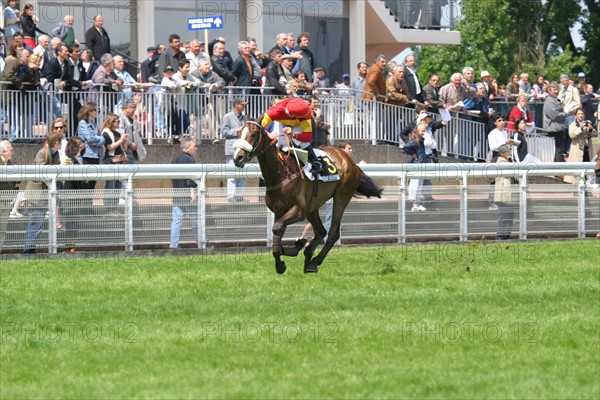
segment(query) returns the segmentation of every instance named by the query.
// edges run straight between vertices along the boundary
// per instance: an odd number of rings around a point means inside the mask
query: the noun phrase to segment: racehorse
[[[340,235],[340,227],[342,216],[352,197],[356,194],[372,197],[380,197],[383,189],[379,187],[362,171],[344,150],[333,147],[323,148],[335,165],[340,176],[339,180],[330,182],[312,181],[303,177],[303,170],[294,156],[283,152],[276,147],[277,138],[272,139],[262,127],[260,122],[247,121],[240,137],[235,146],[234,163],[240,169],[256,155],[266,186],[265,204],[274,213],[276,219],[272,230],[274,235],[272,250],[275,261],[276,273],[283,274],[286,270],[286,265],[280,256],[296,256],[304,247],[304,273],[315,273]],[[282,247],[282,238],[288,225],[304,220],[308,220],[312,225],[315,237],[305,249],[306,239],[297,240],[293,247]],[[319,209],[329,198],[333,198],[333,216],[329,234],[326,242],[318,255],[313,258],[313,254],[327,234],[319,215]]]

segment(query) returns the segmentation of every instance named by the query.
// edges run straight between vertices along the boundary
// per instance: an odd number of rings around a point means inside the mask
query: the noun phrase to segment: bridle
[[[254,157],[256,149],[261,145],[262,139],[264,135],[264,129],[261,124],[260,124],[255,121],[246,121],[246,125],[254,125],[259,128],[259,140],[252,146],[252,150],[246,154],[248,160],[250,160]],[[261,152],[259,155],[263,153]]]
[[[246,153],[247,159],[250,160],[255,156],[259,157],[271,146],[275,144],[278,140],[279,135],[271,140],[271,141],[263,150],[256,154],[256,150],[260,145],[265,134],[264,129],[261,124],[260,124],[255,121],[247,121],[246,124],[254,125],[259,128],[259,140],[252,146],[252,150]]]

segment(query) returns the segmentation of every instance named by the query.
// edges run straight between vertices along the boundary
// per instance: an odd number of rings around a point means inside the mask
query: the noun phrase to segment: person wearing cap
[[[578,77],[578,81],[577,88],[579,89],[580,93],[581,94],[585,93],[586,77],[585,73],[583,72],[579,72],[577,76]]]
[[[312,110],[305,100],[298,98],[287,98],[277,102],[263,115],[261,122],[262,127],[265,128],[275,122],[279,122],[284,126],[283,132],[289,136],[293,144],[308,152],[308,160],[312,167],[312,172],[316,173],[321,170],[321,166],[317,159],[311,144],[313,137]]]
[[[207,60],[210,64],[210,58],[207,53],[203,52],[205,43],[197,39],[193,39],[190,43],[190,51],[186,54],[186,58],[190,61],[190,74],[197,70],[199,66],[199,62],[203,59]]]
[[[322,88],[320,89],[328,88],[330,87],[330,83],[329,79],[325,77],[326,73],[325,70],[321,67],[316,67],[314,70],[314,78],[313,82],[315,85],[315,89],[317,89]]]
[[[283,54],[281,60],[281,64],[283,75],[281,79],[280,77],[280,82],[284,82],[285,79],[285,84],[286,94],[290,94],[292,90],[292,87],[296,81],[293,74],[291,73],[294,63],[294,57],[289,54]]]
[[[513,222],[515,211],[516,189],[516,182],[514,178],[499,176],[495,178],[494,202],[498,205],[498,218],[496,240],[504,240],[509,239],[512,231]],[[511,157],[511,146],[504,144],[498,147],[498,157],[497,162],[499,164],[512,162]]]
[[[351,94],[350,80],[350,76],[347,72],[342,75],[342,82],[340,83],[336,82],[334,86],[338,89],[336,94],[343,96],[350,96]]]
[[[141,63],[140,71],[141,75],[141,82],[144,83],[148,83],[149,81],[149,77],[151,76],[150,71],[150,65],[152,61],[154,55],[156,51],[156,47],[154,46],[150,46],[148,47],[147,48],[147,54],[148,56],[146,60]]]
[[[241,137],[241,133],[244,127],[245,119],[244,113],[247,103],[241,96],[233,99],[233,109],[223,117],[220,130],[220,135],[225,141],[225,146],[224,150],[226,158],[226,163],[233,165],[234,161],[233,159],[234,151],[233,145],[235,141]],[[229,202],[243,202],[244,200],[241,194],[245,185],[245,180],[241,179],[227,178],[227,197]]]

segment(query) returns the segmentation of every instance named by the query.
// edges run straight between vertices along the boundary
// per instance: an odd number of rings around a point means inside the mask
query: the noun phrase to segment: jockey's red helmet
[[[286,114],[291,118],[305,119],[309,118],[312,114],[312,110],[306,101],[302,99],[298,98],[292,98],[287,101],[286,107]]]

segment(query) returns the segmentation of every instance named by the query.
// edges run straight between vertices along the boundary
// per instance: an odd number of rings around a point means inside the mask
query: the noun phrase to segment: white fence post
[[[461,181],[460,209],[460,241],[468,241],[468,173],[465,172],[462,176]]]
[[[56,219],[58,204],[57,178],[55,177],[51,180],[48,193],[49,195],[49,204],[48,227],[49,251],[50,254],[57,254],[57,250],[58,246],[57,241],[57,234]]]
[[[519,230],[520,240],[527,240],[527,217],[528,201],[527,197],[528,193],[528,173],[524,172],[521,179],[520,186],[520,219]]]
[[[127,249],[127,251],[133,251],[135,243],[134,241],[133,212],[133,177],[131,174],[125,181],[126,188],[125,193],[125,204],[126,226],[125,238]]]

